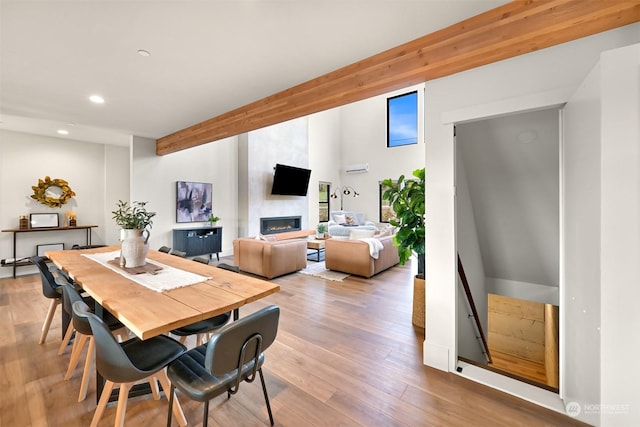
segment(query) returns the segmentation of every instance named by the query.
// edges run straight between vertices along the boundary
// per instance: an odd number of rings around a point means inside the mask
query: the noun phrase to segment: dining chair
[[[120,384],[115,421],[115,426],[123,426],[128,398],[129,391],[137,381],[148,379],[153,390],[156,379],[160,382],[164,390],[170,390],[170,384],[164,369],[167,365],[185,352],[186,348],[179,342],[164,335],[157,336],[143,340],[135,337],[122,343],[118,343],[107,325],[82,301],[75,301],[72,306],[74,316],[88,320],[95,340],[96,358],[96,366],[98,371],[106,380],[103,390],[91,423],[91,427],[96,427],[105,409],[112,391],[116,384]],[[178,401],[171,398],[169,412],[173,411],[177,418],[180,426],[187,426],[186,419]]]
[[[51,300],[47,314],[47,315],[42,326],[42,330],[39,341],[39,344],[44,344],[53,318],[57,307],[62,301],[62,292],[57,283],[53,274],[49,269],[43,257],[35,256],[28,259],[38,268],[41,277],[42,287],[42,292],[45,297]]]
[[[197,256],[193,258],[193,261],[199,262],[205,264],[209,264],[209,258],[207,257]]]
[[[187,325],[170,331],[173,334],[179,337],[179,341],[183,344],[185,344],[186,340],[189,336],[196,335],[196,346],[202,344],[206,343],[211,333],[225,325],[231,319],[231,312],[226,312],[226,313]]]
[[[170,254],[180,257],[185,258],[186,258],[187,254],[185,251],[175,250],[176,249],[172,250],[171,249]]]
[[[179,328],[172,330],[171,333],[180,337],[179,341],[184,345],[188,336],[196,335],[196,346],[206,343],[213,332],[226,324],[231,319],[231,312],[228,312],[221,315],[216,316]],[[194,260],[197,260],[197,256]]]
[[[82,351],[87,343],[87,351],[84,368],[78,400],[79,403],[86,398],[91,371],[91,367],[92,363],[95,358],[95,343],[90,324],[87,319],[76,316],[73,316],[73,310],[72,305],[77,301],[81,301],[88,305],[90,308],[95,307],[95,301],[90,297],[84,297],[71,285],[67,283],[60,283],[63,294],[63,309],[70,315],[72,320],[69,325],[58,354],[62,354],[61,353],[75,331],[75,337],[73,343],[72,350],[68,367],[64,377],[65,381],[70,379],[79,361]],[[122,341],[123,337],[128,337],[128,332],[125,326],[105,309],[104,321],[112,332],[118,336],[118,340]]]
[[[170,253],[171,250],[172,249],[166,246],[162,246],[157,250],[164,253]]]
[[[238,273],[240,272],[240,270],[238,266],[235,266],[224,263],[220,263],[215,266],[218,268]]]
[[[188,351],[170,363],[167,369],[167,375],[171,382],[170,405],[174,397],[175,388],[192,400],[204,402],[203,427],[208,426],[208,412],[210,400],[226,392],[228,397],[238,392],[241,381],[252,383],[259,374],[271,426],[274,422],[263,374],[264,352],[276,339],[280,310],[278,306],[271,305],[231,323],[220,329],[206,344],[200,345]],[[167,427],[171,427],[172,413],[168,411]]]
[[[65,293],[65,287],[69,287],[73,288],[73,291],[78,294],[78,298],[83,301],[93,309],[95,305],[95,301],[89,296],[80,296],[75,287],[65,280],[60,278],[56,279],[56,283],[59,287],[56,289],[60,289],[62,293],[62,307],[65,313],[72,319],[72,310],[69,298]],[[64,351],[68,346],[74,335],[75,329],[72,320],[71,320],[68,325],[58,350],[57,355],[62,355]],[[78,340],[73,340],[74,348]]]

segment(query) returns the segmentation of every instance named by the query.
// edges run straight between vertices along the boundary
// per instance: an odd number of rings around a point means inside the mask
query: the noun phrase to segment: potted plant
[[[325,223],[319,223],[316,228],[316,238],[318,238],[323,239],[327,230],[327,227]]]
[[[146,206],[147,202],[134,202],[130,205],[127,201],[118,200],[117,209],[113,212],[113,218],[121,228],[120,236],[121,244],[121,248],[120,265],[129,268],[144,266],[146,262],[146,257],[148,250],[148,241],[150,234],[150,230],[153,224],[152,219],[157,213],[147,211]]]
[[[388,221],[391,225],[397,227],[397,231],[394,237],[394,244],[398,247],[399,261],[402,266],[415,253],[418,262],[417,269],[417,274],[414,280],[414,298],[413,321],[414,325],[424,328],[425,324],[424,292],[425,250],[425,168],[413,170],[413,179],[406,179],[402,174],[396,181],[389,179],[383,180],[382,185],[386,188],[383,194],[383,199],[389,201],[396,217]]]
[[[211,227],[215,227],[218,220],[219,222],[220,218],[221,217],[216,216],[212,214],[211,214],[207,220],[209,223]]]

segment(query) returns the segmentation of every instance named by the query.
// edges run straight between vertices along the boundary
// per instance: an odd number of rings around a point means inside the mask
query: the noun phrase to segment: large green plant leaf
[[[414,170],[412,179],[406,179],[403,174],[396,180],[386,179],[381,183],[386,189],[383,193],[383,200],[389,200],[397,218],[389,220],[390,224],[398,228],[394,240],[397,247],[401,265],[405,264],[412,254],[419,255],[419,259],[424,261],[425,249],[425,168]],[[424,272],[424,264],[418,267],[419,272]]]

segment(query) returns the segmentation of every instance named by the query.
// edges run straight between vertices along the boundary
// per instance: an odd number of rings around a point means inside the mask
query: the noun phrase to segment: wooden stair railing
[[[468,282],[459,254],[457,255],[458,268],[458,273],[460,277],[466,296],[468,302],[472,312],[471,316],[474,318],[476,329],[478,334],[476,338],[480,340],[480,343],[483,348],[483,353],[486,356],[488,363],[492,363],[492,360],[487,341],[484,334],[483,330]]]

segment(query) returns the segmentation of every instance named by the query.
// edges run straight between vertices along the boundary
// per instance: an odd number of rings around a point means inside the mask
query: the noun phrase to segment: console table
[[[12,245],[13,253],[13,262],[1,265],[4,267],[7,266],[13,266],[13,278],[16,279],[16,267],[20,266],[31,265],[31,262],[25,261],[18,262],[16,255],[17,235],[21,233],[41,232],[58,231],[85,230],[86,234],[86,245],[91,247],[91,229],[99,226],[96,225],[80,225],[72,227],[67,226],[59,227],[35,228],[18,229],[5,229],[0,231],[5,232],[9,232],[13,233],[13,247]]]
[[[219,262],[219,253],[221,252],[222,240],[222,227],[218,226],[216,227],[180,228],[173,229],[173,249],[186,252],[187,257],[208,254],[215,254]]]

